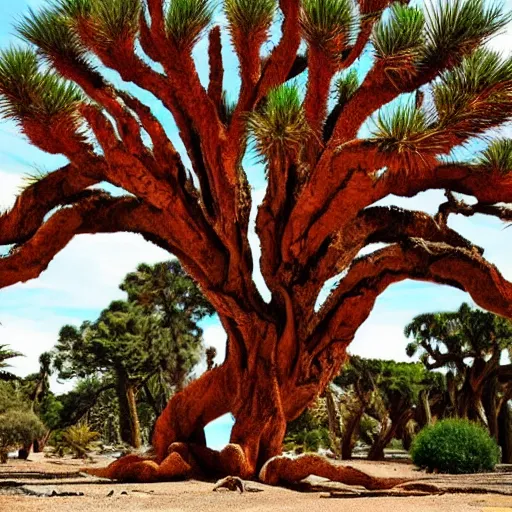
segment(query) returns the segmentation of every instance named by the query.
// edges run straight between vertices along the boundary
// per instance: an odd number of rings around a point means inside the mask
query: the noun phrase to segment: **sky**
[[[79,235],[53,260],[46,271],[37,279],[0,290],[0,344],[7,344],[25,356],[12,360],[12,370],[21,376],[37,371],[39,354],[52,348],[56,341],[59,329],[66,324],[78,325],[85,320],[92,320],[113,300],[125,297],[118,287],[124,276],[142,262],[153,263],[169,259],[169,254],[135,234],[122,234]],[[456,309],[463,301],[472,302],[467,294],[447,287],[415,282],[405,282],[393,286],[380,296],[369,319],[359,330],[350,348],[351,353],[367,357],[392,359],[406,361],[404,327],[414,316],[423,312]],[[39,170],[53,170],[66,162],[64,158],[48,155],[31,146],[18,132],[14,124],[0,120],[0,211],[11,206],[26,176]],[[485,248],[485,256],[498,266],[506,278],[512,281],[512,229],[507,230],[500,221],[482,216],[468,217],[451,216],[450,225],[475,243]],[[0,0],[0,48],[4,49],[17,42],[12,24],[31,8],[36,9],[45,4],[44,0]],[[444,196],[440,191],[430,191],[409,199],[388,198],[381,204],[391,204],[435,213]],[[205,345],[217,347],[219,363],[224,357],[226,336],[217,318],[211,317],[203,322]],[[256,206],[263,199],[265,185],[263,171],[254,158],[248,157],[245,163]],[[219,447],[227,440],[231,418],[225,417],[209,428],[209,443]],[[203,81],[208,75],[206,44],[202,40],[193,52]],[[225,50],[226,74],[232,80],[226,86],[233,91],[238,87],[236,58]],[[489,45],[503,53],[512,51],[512,25]],[[172,121],[152,95],[142,93],[141,97],[161,117],[170,133],[174,128]],[[70,389],[70,383],[60,383],[54,378],[51,386],[56,393]],[[252,228],[251,242],[256,262],[259,257],[258,241]],[[269,296],[260,274],[256,270],[255,279],[264,296]],[[369,58],[364,55],[360,66],[368,68]],[[506,0],[506,8],[512,11],[512,0]],[[205,368],[204,361],[195,372],[199,374]],[[116,83],[117,77],[112,74],[107,77]],[[512,135],[512,129],[505,127],[504,131]]]

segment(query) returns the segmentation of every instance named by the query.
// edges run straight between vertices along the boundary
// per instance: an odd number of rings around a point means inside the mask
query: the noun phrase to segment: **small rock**
[[[114,494],[114,490],[111,490],[107,495],[107,497],[112,497]]]

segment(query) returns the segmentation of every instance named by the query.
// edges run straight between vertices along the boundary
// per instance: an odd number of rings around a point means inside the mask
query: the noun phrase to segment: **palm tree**
[[[5,344],[0,346],[0,381],[12,381],[19,378],[14,374],[4,369],[12,366],[5,362],[9,359],[23,356],[23,354],[12,350],[7,347],[9,346]]]

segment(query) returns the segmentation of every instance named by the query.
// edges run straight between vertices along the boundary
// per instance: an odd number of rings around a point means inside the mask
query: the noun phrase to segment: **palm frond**
[[[477,159],[477,164],[482,167],[498,173],[502,175],[507,175],[512,173],[512,139],[502,139],[493,140],[489,145],[481,154]]]
[[[80,90],[72,83],[64,80],[50,71],[39,71],[37,56],[32,50],[13,48],[0,53],[0,114],[7,118],[18,120],[28,117],[43,119],[47,120],[57,115],[74,115],[80,102],[84,100]]]
[[[191,47],[196,43],[210,23],[213,17],[214,8],[209,0],[172,0],[167,10],[166,17],[166,29],[169,36],[177,46],[182,48]]]
[[[350,0],[303,0],[302,4],[301,21],[301,25],[304,37],[309,44],[322,48],[326,52],[331,55],[336,56],[342,51],[352,36],[355,19],[355,14],[353,4]]]
[[[481,48],[463,60],[460,65],[443,74],[433,88],[433,97],[439,120],[438,124],[439,128],[449,130],[464,138],[480,134],[488,129],[499,125],[508,120],[512,115],[512,58],[503,59],[499,54],[487,49]]]
[[[347,103],[359,87],[360,83],[358,75],[356,69],[352,69],[344,73],[336,79],[335,84],[335,95],[337,99],[337,104],[343,105]]]
[[[387,59],[395,57],[403,58],[410,57],[417,58],[422,50],[424,41],[423,36],[423,30],[425,19],[422,10],[415,7],[409,7],[396,2],[391,8],[389,17],[383,18],[375,25],[372,36],[373,44],[378,58]]]
[[[277,8],[277,4],[276,0],[224,0],[224,10],[230,26],[235,28],[243,33],[266,30],[269,28],[273,20]]]
[[[248,118],[248,129],[256,144],[256,148],[260,154],[268,158],[285,154],[297,154],[311,136],[311,132],[307,123],[298,87],[293,84],[284,84],[268,93],[266,104],[259,110],[250,114]]]
[[[504,28],[511,19],[510,14],[504,14],[502,6],[488,3],[483,0],[439,0],[437,5],[427,10],[426,15],[426,41],[425,58],[426,62],[432,62],[439,58],[452,55],[456,58],[469,53]]]
[[[29,10],[29,14],[21,19],[16,28],[23,39],[37,46],[43,55],[50,57],[57,55],[73,61],[85,61],[86,49],[81,43],[76,33],[73,29],[68,18],[61,8],[43,9],[36,13],[32,10]]]

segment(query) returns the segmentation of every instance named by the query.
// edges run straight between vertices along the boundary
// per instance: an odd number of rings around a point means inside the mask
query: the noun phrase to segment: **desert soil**
[[[436,475],[426,475],[407,463],[385,462],[351,461],[349,464],[376,476],[393,476],[420,479],[451,492],[442,495],[413,497],[357,497],[329,498],[329,492],[314,492],[306,493],[254,483],[249,485],[263,491],[239,493],[225,490],[213,492],[213,483],[194,481],[147,484],[123,484],[83,477],[75,474],[85,463],[76,460],[46,458],[40,454],[32,454],[29,461],[10,460],[6,465],[0,465],[0,512],[90,512],[109,511],[132,512],[138,511],[194,512],[231,510],[253,512],[271,511],[284,512],[337,512],[341,510],[353,512],[481,512],[512,512],[512,473],[504,472],[481,475],[443,477]],[[109,463],[110,459],[103,457],[94,460],[93,464],[97,466]],[[316,485],[330,485],[317,479],[310,479]],[[63,493],[84,494],[79,496],[58,496]]]

